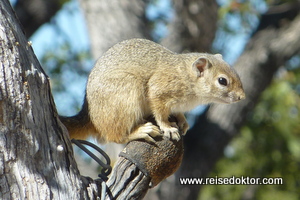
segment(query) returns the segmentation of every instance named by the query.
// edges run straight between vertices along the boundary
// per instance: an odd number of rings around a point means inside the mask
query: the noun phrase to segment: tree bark
[[[121,158],[117,162],[112,174],[107,182],[110,192],[113,197],[121,200],[128,199],[142,199],[145,195],[149,188],[153,187],[160,183],[164,179],[172,174],[177,170],[181,163],[183,155],[183,140],[175,141],[171,141],[167,138],[164,139],[156,141],[155,144],[151,144],[141,141],[133,141],[128,144],[120,154]]]
[[[0,189],[1,187],[0,199],[49,199],[50,197],[54,199],[79,199],[80,197],[78,192],[82,186],[76,164],[72,155],[72,148],[68,138],[62,133],[66,131],[58,120],[50,90],[48,77],[44,73],[35,56],[30,45],[27,41],[12,10],[8,1],[0,1],[0,60],[1,64],[0,73],[0,141]]]

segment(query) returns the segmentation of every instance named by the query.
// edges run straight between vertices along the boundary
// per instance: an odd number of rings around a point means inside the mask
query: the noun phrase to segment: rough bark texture
[[[63,3],[62,2],[64,1],[56,0],[18,0],[14,8],[19,19],[24,28],[26,35],[28,38],[43,24],[49,22],[51,18],[52,18],[61,7]]]
[[[92,53],[94,58],[98,58],[109,48],[113,45],[123,40],[137,37],[141,38],[147,37],[147,29],[145,23],[145,5],[144,1],[140,0],[109,0],[111,1],[103,0],[81,0],[80,2],[86,19],[90,37],[91,39],[91,47]]]
[[[111,196],[109,195],[106,196],[106,199],[109,200],[113,197],[116,199],[122,200],[133,199],[142,199],[145,195],[149,188],[150,181],[151,181],[150,177],[146,176],[143,172],[138,169],[137,166],[130,161],[125,158],[122,158],[117,161],[116,166],[113,171],[111,177],[108,181],[107,184],[109,188]],[[128,183],[131,182],[131,184]]]
[[[64,137],[62,126],[58,120],[50,90],[48,78],[44,73],[33,53],[32,48],[27,42],[17,20],[16,19],[8,1],[0,1],[0,61],[1,65],[0,72],[0,162],[0,199],[49,199],[50,197],[54,199],[79,199],[81,195],[73,190],[79,190],[82,186],[76,165],[71,155],[72,148],[68,139]]]
[[[172,174],[177,170],[181,163],[183,154],[183,141],[181,140],[177,142],[166,139],[156,141],[155,145],[140,141],[133,141],[128,144],[121,153],[121,158],[117,162],[112,174],[107,182],[107,184],[113,197],[121,200],[126,199],[140,199],[144,197],[149,188],[153,187],[160,183],[164,179]]]

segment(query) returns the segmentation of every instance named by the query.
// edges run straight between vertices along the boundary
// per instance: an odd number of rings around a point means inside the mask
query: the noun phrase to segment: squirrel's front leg
[[[170,110],[166,108],[163,104],[159,104],[154,107],[152,107],[152,110],[153,114],[158,126],[159,126],[161,131],[163,132],[164,136],[173,140],[179,141],[180,137],[178,126],[174,123],[169,122],[169,120]],[[180,120],[182,120],[181,116],[180,115]]]
[[[172,115],[176,118],[178,127],[179,127],[179,131],[180,130],[182,135],[185,135],[186,133],[189,128],[189,124],[187,122],[185,117],[183,113],[177,113]]]

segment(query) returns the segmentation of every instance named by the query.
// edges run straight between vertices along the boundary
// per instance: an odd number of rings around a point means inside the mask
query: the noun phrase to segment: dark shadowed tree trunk
[[[25,31],[25,35],[29,38],[39,27],[45,23],[49,22],[51,19],[55,14],[62,6],[64,2],[65,1],[55,0],[17,0],[14,9],[20,21],[23,26]]]

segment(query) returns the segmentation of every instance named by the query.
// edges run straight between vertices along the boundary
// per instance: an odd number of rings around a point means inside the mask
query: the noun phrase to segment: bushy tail
[[[94,126],[91,122],[88,112],[88,104],[85,97],[85,100],[81,110],[77,115],[69,117],[64,116],[60,116],[60,118],[61,122],[65,125],[69,133],[70,138],[73,139],[84,139],[90,135],[94,133],[95,135],[96,131]]]

